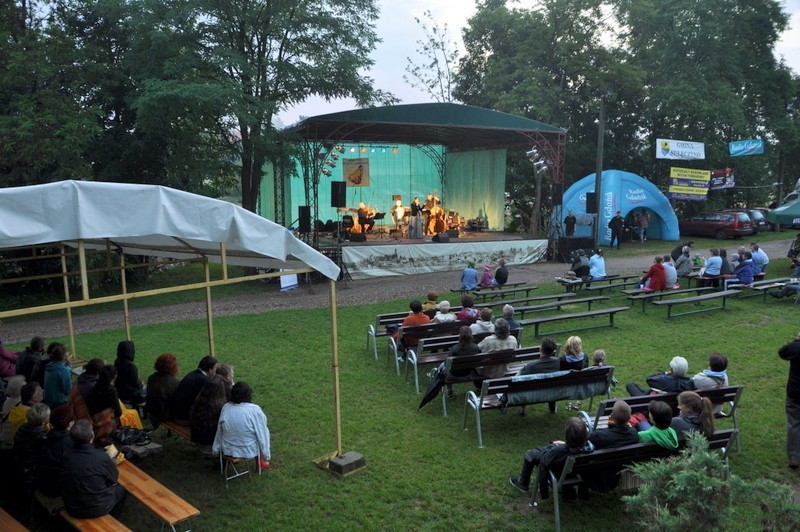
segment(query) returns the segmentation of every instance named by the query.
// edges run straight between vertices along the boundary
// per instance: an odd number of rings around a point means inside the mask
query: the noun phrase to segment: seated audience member
[[[507,321],[501,317],[496,320],[494,333],[484,339],[478,344],[481,352],[492,352],[496,351],[517,349],[518,345],[517,339],[510,334],[510,328]],[[497,365],[485,368],[481,374],[486,378],[496,378],[504,376],[506,372],[506,365]]]
[[[565,354],[560,358],[560,370],[581,370],[588,367],[588,358],[583,351],[582,342],[581,338],[577,336],[570,336],[564,344],[564,350]]]
[[[501,258],[498,262],[498,267],[494,275],[495,284],[502,287],[507,283],[508,279],[508,271],[505,260]]]
[[[51,411],[50,420],[51,428],[47,433],[43,448],[38,462],[36,480],[36,486],[46,497],[60,497],[62,493],[60,480],[63,473],[63,463],[69,437],[69,430],[73,422],[72,412],[67,405],[63,405]]]
[[[5,390],[5,397],[2,406],[2,411],[0,411],[0,418],[5,417],[11,408],[21,403],[21,389],[26,383],[25,377],[21,375],[17,375],[9,378],[9,380]]]
[[[234,369],[231,364],[223,363],[224,364],[219,364],[215,374],[222,378],[224,387],[225,387],[226,401],[230,401],[231,395],[232,386],[234,385]]]
[[[26,421],[26,413],[33,405],[42,403],[44,398],[44,393],[42,388],[36,381],[22,386],[20,393],[20,403],[10,408],[7,414],[4,416],[0,425],[0,449],[11,449],[13,446],[14,438],[18,430]]]
[[[515,308],[507,303],[502,310],[502,317],[507,321],[509,325],[512,330],[517,329],[521,329],[521,325],[514,317]]]
[[[688,277],[691,272],[694,265],[692,260],[690,257],[690,251],[688,247],[684,247],[684,251],[682,253],[675,261],[675,267],[679,278],[684,278]]]
[[[473,336],[469,326],[461,326],[459,330],[459,339],[458,343],[450,348],[448,353],[448,357],[454,357],[471,355],[481,353],[480,347],[474,343]],[[455,399],[456,395],[452,387],[452,383],[473,381],[473,374],[472,370],[456,370],[445,375],[445,382],[446,392],[449,399]],[[443,362],[439,367],[439,371],[444,371],[445,367]]]
[[[701,256],[702,255],[698,252],[694,254],[693,260],[692,258],[693,266],[697,267],[701,267],[703,266],[705,262],[705,258]]]
[[[765,251],[761,249],[758,243],[754,242],[750,244],[750,249],[754,263],[754,267],[756,274],[763,273],[766,271],[766,268],[769,263],[769,258]]]
[[[722,267],[722,260],[719,254],[719,248],[713,248],[710,250],[711,256],[704,262],[704,268],[703,277],[712,278],[720,276]],[[715,279],[698,279],[699,286],[705,286],[718,285],[718,281]]]
[[[88,361],[83,367],[84,371],[78,377],[70,390],[70,394],[67,403],[72,411],[74,419],[92,419],[85,402],[86,397],[91,393],[97,383],[100,371],[105,366],[105,362],[101,359],[94,358]]]
[[[769,292],[769,296],[770,295],[775,298],[781,298],[791,296],[796,296],[799,291],[800,293],[800,284],[788,284],[784,286],[777,292]]]
[[[671,257],[668,255],[664,255],[662,264],[664,269],[665,279],[665,284],[667,288],[678,288],[678,273],[674,265],[671,261]]]
[[[729,275],[733,272],[730,262],[728,261],[727,252],[725,248],[720,248],[719,255],[722,261],[721,269],[720,270],[720,274],[724,276]]]
[[[730,257],[730,264],[734,271],[737,269],[740,264],[743,258],[737,253],[732,253]]]
[[[423,312],[422,305],[419,301],[413,300],[409,305],[411,312],[403,321],[401,324],[402,327],[410,326],[423,325],[430,323],[431,319]],[[416,348],[419,342],[419,338],[400,338],[401,346],[404,352],[407,349]],[[399,330],[395,335],[396,341],[399,337]]]
[[[696,392],[688,391],[683,391],[678,396],[678,405],[679,415],[672,419],[671,426],[677,433],[679,438],[683,439],[690,430],[698,431],[708,438],[715,432],[714,423],[713,405],[708,398],[701,398]]]
[[[653,441],[662,447],[669,449],[677,449],[678,445],[678,437],[676,431],[670,426],[672,421],[672,408],[666,403],[662,401],[651,401],[648,406],[649,417],[652,425],[651,427],[638,433],[639,438],[639,442],[648,442]]]
[[[660,290],[665,290],[667,286],[665,280],[665,271],[663,265],[663,258],[660,256],[655,256],[653,263],[645,275],[643,275],[638,286],[647,290],[651,290],[655,291]]]
[[[207,378],[215,373],[216,368],[218,364],[217,359],[209,355],[201,359],[197,369],[189,373],[182,379],[172,395],[171,404],[171,411],[176,423],[186,426],[190,425],[189,418],[189,414],[195,399]]]
[[[18,354],[15,370],[16,375],[23,375],[28,383],[32,378],[33,369],[37,362],[46,358],[45,345],[45,341],[41,336],[36,336],[31,339],[30,345],[22,352]]]
[[[677,246],[672,250],[670,255],[673,261],[677,262],[681,255],[685,254],[689,255],[691,251],[691,247],[695,244],[692,240]]]
[[[456,315],[450,312],[450,301],[444,300],[438,304],[438,309],[434,317],[431,321],[434,323],[442,323],[456,321]]]
[[[52,342],[47,346],[46,355],[36,362],[32,371],[31,378],[28,382],[37,382],[44,387],[45,381],[45,376],[46,368],[53,359],[53,355],[54,351],[59,350],[63,348],[66,351],[64,344],[57,342]]]
[[[269,467],[269,462],[271,458],[270,437],[266,416],[260,407],[252,402],[252,391],[249,385],[244,382],[238,382],[233,387],[231,393],[231,400],[222,407],[217,428],[212,447],[212,453],[219,453],[236,458],[246,458],[255,457],[259,459],[261,469]]]
[[[606,359],[607,356],[605,351],[602,349],[596,349],[593,355],[593,367],[603,367],[607,366]]]
[[[797,257],[800,252],[800,232],[790,246],[789,250],[787,253],[787,258],[793,259]]]
[[[483,272],[481,276],[480,282],[480,286],[486,288],[491,287],[496,285],[492,271],[492,264],[484,264],[483,268]]]
[[[461,282],[461,291],[468,291],[476,289],[478,285],[478,272],[474,269],[475,265],[474,261],[469,261],[467,267],[462,271]]]
[[[555,356],[558,346],[552,338],[546,337],[542,339],[540,346],[540,357],[529,362],[519,370],[518,375],[542,374],[555,372],[560,370],[561,361]],[[548,407],[551,412],[556,412],[556,401],[548,402]],[[520,415],[525,415],[526,407],[520,405]]]
[[[161,423],[173,420],[170,406],[172,396],[180,382],[177,377],[179,371],[176,357],[171,353],[163,353],[156,360],[154,364],[155,372],[148,378],[146,390],[146,403],[145,407],[153,427],[157,428]]]
[[[423,311],[434,310],[438,309],[438,293],[432,291],[427,294],[427,301],[423,305]]]
[[[510,484],[523,493],[529,493],[531,477],[534,469],[537,465],[542,469],[541,480],[538,488],[542,498],[549,498],[548,473],[552,472],[556,477],[560,476],[567,459],[572,455],[588,453],[594,451],[594,446],[588,439],[588,429],[585,423],[578,417],[570,417],[565,424],[565,441],[553,441],[550,445],[531,449],[525,452],[521,471],[519,476],[510,478]]]
[[[114,382],[117,375],[115,366],[107,365],[100,370],[96,384],[84,398],[85,403],[92,420],[93,430],[93,439],[97,445],[104,446],[111,443],[111,432],[122,424],[120,420],[123,414],[122,407]]]
[[[749,251],[745,251],[740,258],[740,260],[732,274],[738,281],[740,283],[747,285],[751,285],[753,282],[755,273],[751,254]]]
[[[597,248],[592,256],[589,260],[590,266],[590,270],[589,274],[592,280],[600,280],[606,277],[605,263],[602,249]]]
[[[191,441],[203,446],[211,446],[214,440],[221,410],[226,401],[225,386],[222,377],[215,374],[211,376],[206,380],[196,398],[190,412]]]
[[[50,409],[46,404],[40,403],[31,406],[26,412],[26,422],[16,432],[13,445],[13,454],[19,489],[21,489],[24,500],[29,500],[33,494],[35,487],[36,469],[43,451],[47,432],[46,427],[50,417]]]
[[[659,372],[651,375],[646,378],[647,385],[651,388],[648,392],[633,382],[626,384],[626,389],[631,396],[635,396],[671,392],[680,392],[694,389],[694,382],[688,376],[688,361],[683,357],[675,355],[669,363],[671,370],[666,372]]]
[[[7,378],[16,375],[16,366],[18,358],[17,353],[11,352],[3,345],[2,341],[0,341],[0,378]]]
[[[67,357],[67,353],[64,345],[58,345],[50,352],[50,363],[46,366],[44,381],[44,389],[45,403],[52,408],[55,408],[67,402],[67,401],[72,384],[70,368],[66,365]]]
[[[118,483],[118,469],[114,462],[105,451],[94,446],[94,435],[90,421],[84,420],[77,420],[69,431],[71,443],[64,455],[62,483],[62,496],[66,509],[71,516],[79,518],[91,518],[109,514],[116,518],[120,517],[127,492]]]
[[[474,323],[469,326],[474,335],[485,333],[493,333],[495,328],[494,324],[491,322],[493,311],[487,307],[480,310],[480,318]]]
[[[587,258],[583,249],[577,249],[572,256],[573,261],[568,272],[566,272],[563,277],[555,279],[560,280],[572,280],[572,281],[588,279],[589,278],[590,266],[589,259]]]
[[[479,316],[479,311],[474,306],[474,300],[472,296],[467,294],[463,294],[461,298],[462,311],[461,309],[456,316],[456,319],[460,321],[469,321],[476,320]]]
[[[728,386],[729,383],[727,374],[728,358],[719,353],[712,353],[709,357],[708,368],[692,377],[693,382],[696,390],[702,390],[716,388],[722,386]],[[714,414],[722,411],[722,405],[714,405]]]
[[[117,353],[114,365],[117,371],[117,378],[115,384],[120,399],[125,402],[135,405],[139,405],[145,403],[146,395],[144,384],[139,378],[138,369],[134,363],[135,353],[135,347],[133,342],[127,340],[119,342],[117,349]]]

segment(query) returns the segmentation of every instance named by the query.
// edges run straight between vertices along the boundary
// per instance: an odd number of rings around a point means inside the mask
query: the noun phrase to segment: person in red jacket
[[[652,265],[646,274],[641,279],[639,287],[648,290],[664,290],[667,288],[666,283],[665,271],[663,265],[663,258],[660,256],[656,256]]]

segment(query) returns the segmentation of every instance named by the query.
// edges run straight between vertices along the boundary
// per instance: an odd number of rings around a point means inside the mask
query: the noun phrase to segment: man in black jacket
[[[780,348],[779,353],[780,358],[790,361],[790,370],[786,389],[787,393],[785,404],[785,409],[787,417],[787,451],[789,458],[789,467],[793,469],[800,467],[800,332],[792,342]]]
[[[626,389],[631,396],[646,395],[653,393],[661,393],[691,391],[695,389],[694,381],[688,376],[688,362],[684,357],[674,356],[670,363],[671,371],[655,373],[647,377],[647,384],[652,388],[648,391],[643,389],[636,384],[631,382],[626,385]]]
[[[30,344],[23,352],[19,353],[16,363],[15,370],[16,375],[24,375],[27,382],[31,382],[33,371],[37,361],[41,360],[46,358],[45,347],[45,339],[39,336],[34,336],[31,341]]]
[[[611,230],[610,248],[613,248],[614,242],[616,238],[617,244],[617,249],[620,249],[620,245],[624,224],[624,219],[621,214],[621,211],[616,211],[616,215],[609,221],[608,226]]]
[[[186,375],[181,381],[173,394],[171,401],[172,412],[175,420],[179,425],[189,426],[189,413],[196,397],[208,377],[215,373],[218,362],[216,358],[210,355],[201,359],[197,369]]]
[[[117,483],[118,471],[114,462],[104,450],[96,448],[93,444],[94,434],[89,420],[81,419],[74,424],[70,431],[71,446],[65,451],[62,484],[62,494],[65,506],[69,514],[78,518],[90,518],[110,514],[116,519],[121,515],[126,495],[126,491]]]

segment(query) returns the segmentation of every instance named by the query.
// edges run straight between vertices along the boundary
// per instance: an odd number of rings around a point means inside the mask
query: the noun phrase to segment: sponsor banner
[[[625,194],[625,197],[628,202],[634,205],[644,203],[648,201],[648,197],[644,189],[640,188],[631,189],[629,188]]]
[[[448,271],[461,271],[466,265],[467,259],[474,260],[479,269],[483,264],[491,264],[494,270],[497,266],[497,260],[502,257],[508,266],[534,263],[545,260],[548,240],[521,240],[494,242],[458,242],[462,239],[454,239],[449,243],[425,243],[406,245],[346,246],[342,248],[342,259],[353,279],[358,279]]]
[[[703,170],[675,167],[670,167],[670,178],[683,178],[701,181],[710,181],[711,172],[707,170]]]
[[[685,194],[678,193],[668,192],[667,197],[672,200],[689,201],[706,201],[707,197],[705,195]]]
[[[674,186],[669,186],[669,192],[698,195],[705,197],[707,194],[707,187],[696,187]]]
[[[735,177],[733,168],[724,168],[726,169],[712,170],[711,173],[710,189],[714,190],[731,188],[735,188]]]
[[[656,159],[686,160],[700,160],[705,159],[704,143],[670,139],[657,139],[656,146]]]
[[[366,187],[370,186],[370,177],[369,158],[351,158],[343,160],[343,175],[345,179],[347,187]]]
[[[751,139],[749,140],[734,141],[729,143],[729,153],[732,157],[756,155],[764,153],[764,143],[763,139]]]
[[[708,183],[706,182],[687,179],[680,179],[670,178],[668,184],[671,186],[681,186],[686,187],[708,189]]]
[[[706,200],[711,175],[711,171],[685,168],[671,167],[670,173],[668,193],[668,197],[673,200],[703,201]]]

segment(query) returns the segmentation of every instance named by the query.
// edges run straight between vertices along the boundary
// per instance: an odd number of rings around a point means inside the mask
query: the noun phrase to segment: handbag
[[[111,432],[111,437],[114,443],[122,447],[135,445],[140,446],[147,446],[151,441],[149,434],[143,430],[133,427],[123,426],[117,429],[116,429]]]

